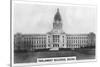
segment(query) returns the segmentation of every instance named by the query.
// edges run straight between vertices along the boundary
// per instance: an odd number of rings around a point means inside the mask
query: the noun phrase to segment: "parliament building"
[[[54,17],[53,28],[50,32],[48,32],[45,34],[28,34],[16,33],[14,36],[14,50],[20,50],[18,49],[23,50],[31,50],[44,49],[55,50],[59,50],[61,47],[61,49],[65,48],[65,49],[69,48],[74,49],[79,48],[83,48],[91,46],[95,46],[95,40],[96,38],[94,33],[92,32],[91,32],[84,34],[67,34],[67,33],[63,31],[62,27],[63,27],[62,21],[59,9],[57,9],[57,11]]]

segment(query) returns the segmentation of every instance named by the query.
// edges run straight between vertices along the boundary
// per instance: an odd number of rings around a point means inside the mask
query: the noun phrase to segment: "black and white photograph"
[[[12,58],[13,62],[12,63],[16,65],[17,64],[28,64],[32,63],[34,66],[34,64],[38,64],[57,63],[62,63],[75,62],[89,60],[95,60],[96,58],[96,25],[97,19],[96,10],[96,6],[88,5],[66,4],[49,3],[33,2],[21,2],[13,1],[12,4]]]

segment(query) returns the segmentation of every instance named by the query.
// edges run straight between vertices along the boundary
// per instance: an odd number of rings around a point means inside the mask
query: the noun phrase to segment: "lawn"
[[[35,63],[38,57],[39,58],[45,58],[58,57],[67,57],[76,56],[76,59],[79,60],[91,59],[95,59],[95,49],[78,49],[74,50],[69,50],[55,51],[45,51],[31,52],[15,52],[14,55],[14,63],[27,63],[34,62]]]

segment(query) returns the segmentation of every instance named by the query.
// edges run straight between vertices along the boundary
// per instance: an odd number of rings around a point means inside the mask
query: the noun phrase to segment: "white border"
[[[40,65],[45,65],[43,64],[47,65],[50,64],[48,65],[53,64],[61,64],[61,63],[64,64],[66,63],[66,62],[63,62],[63,63],[62,62],[48,63],[22,63],[14,64],[14,51],[13,53],[14,47],[13,42],[14,38],[13,33],[14,35],[13,30],[13,16],[14,12],[13,14],[14,8],[13,10],[14,6],[15,3],[28,4],[32,4],[45,5],[49,5],[62,6],[73,6],[86,7],[92,7],[93,9],[93,7],[97,9],[97,5],[85,4],[76,4],[64,3],[60,3],[50,2],[46,2],[32,1],[12,1],[12,6],[10,6],[12,9],[11,13],[12,11],[11,18],[11,29],[12,27],[11,31],[12,29],[11,34],[12,34],[11,37],[12,41],[11,39],[11,47],[12,45],[11,49],[12,47],[11,52],[12,52],[11,55],[12,53],[11,57],[12,55],[11,60],[11,66],[16,66],[14,67],[18,66],[16,67],[23,66],[28,66],[37,65],[35,66]],[[98,60],[96,59],[92,59],[88,60],[79,60],[72,62],[67,62],[67,63],[77,63],[84,62],[82,63],[87,62],[94,62]],[[97,58],[97,55],[94,56]]]

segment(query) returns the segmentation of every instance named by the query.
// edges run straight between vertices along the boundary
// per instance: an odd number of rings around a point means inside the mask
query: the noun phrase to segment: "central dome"
[[[61,16],[60,15],[59,8],[57,8],[57,11],[54,17],[54,20],[57,21],[61,21]]]

